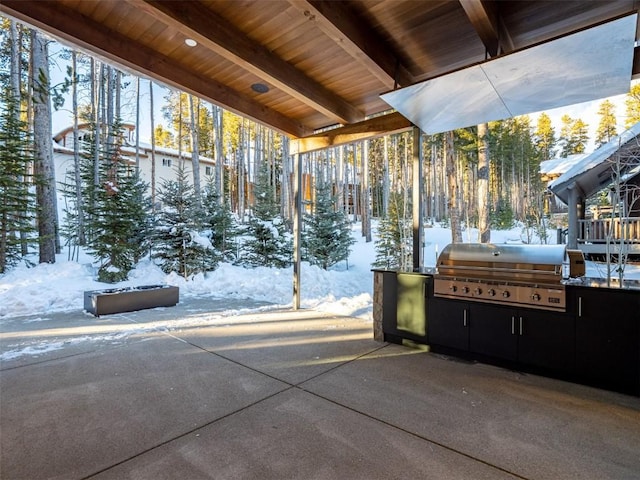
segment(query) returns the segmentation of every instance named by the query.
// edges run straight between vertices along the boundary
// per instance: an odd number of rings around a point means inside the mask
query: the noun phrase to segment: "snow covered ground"
[[[22,317],[29,322],[35,321],[34,316],[46,324],[46,316],[52,312],[83,311],[83,292],[88,290],[156,284],[168,284],[180,287],[180,302],[188,302],[190,298],[201,297],[231,299],[250,299],[269,302],[281,307],[292,306],[292,268],[283,269],[261,268],[250,269],[226,264],[221,265],[215,272],[198,276],[188,281],[175,274],[167,275],[149,261],[144,261],[132,272],[128,281],[113,285],[95,281],[96,269],[92,266],[90,257],[81,258],[81,262],[68,262],[66,252],[59,256],[55,264],[41,264],[32,268],[21,266],[0,277],[0,333],[4,322]],[[371,265],[375,257],[374,242],[365,242],[357,225],[352,229],[356,240],[348,266],[343,262],[328,271],[303,263],[301,282],[301,307],[371,320],[373,275]],[[451,234],[448,228],[435,227],[426,229],[424,259],[425,267],[435,266],[438,253],[450,242]],[[22,345],[0,354],[0,361],[26,355],[37,355],[48,349],[62,348],[53,338],[47,345]],[[522,243],[521,229],[515,228],[507,231],[492,231],[492,243]],[[627,278],[640,278],[640,268],[627,266]],[[464,241],[474,242],[477,237],[476,231],[471,229],[464,233]],[[588,268],[588,275],[597,276],[603,270],[592,264]],[[206,315],[201,317],[201,323],[225,316],[224,312],[217,312],[208,319]],[[107,334],[116,339],[128,334],[121,332]],[[72,343],[91,340],[79,335]],[[230,310],[226,316],[234,315]],[[180,328],[177,324],[169,328]]]
[[[187,280],[175,274],[167,275],[149,261],[142,261],[132,273],[128,281],[115,284],[106,284],[95,281],[96,270],[91,263],[91,257],[86,256],[78,262],[67,261],[67,252],[59,255],[55,264],[41,264],[31,268],[21,266],[0,277],[0,322],[4,318],[83,309],[83,292],[87,290],[156,284],[166,284],[179,286],[181,299],[197,296],[207,296],[215,298],[249,298],[273,303],[282,306],[290,306],[292,302],[292,268],[284,269],[262,268],[249,269],[227,264],[221,265],[216,271]],[[301,283],[301,304],[303,308],[311,308],[340,314],[370,317],[372,304],[372,278],[371,265],[375,257],[374,242],[367,243],[360,233],[359,225],[355,225],[352,232],[357,243],[353,247],[348,266],[343,262],[328,271],[303,263]],[[443,228],[428,228],[426,232],[425,253],[425,266],[435,266],[437,252],[450,242],[450,230]],[[496,243],[520,241],[519,230],[492,233]]]

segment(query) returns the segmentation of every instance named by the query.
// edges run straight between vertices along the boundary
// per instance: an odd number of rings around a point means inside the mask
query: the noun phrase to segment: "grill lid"
[[[563,278],[563,263],[567,264],[567,250],[565,245],[535,245],[501,244],[458,243],[447,245],[440,254],[437,265],[439,275],[473,278],[483,278],[496,279],[508,281],[512,280],[541,283],[560,283]]]

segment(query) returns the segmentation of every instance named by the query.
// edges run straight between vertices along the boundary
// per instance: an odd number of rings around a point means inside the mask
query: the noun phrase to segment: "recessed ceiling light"
[[[251,85],[252,90],[256,92],[257,93],[266,93],[269,91],[269,87],[267,85],[260,83],[256,83]]]
[[[185,44],[191,47],[195,47],[197,44],[197,43],[194,39],[188,38],[185,39]]]

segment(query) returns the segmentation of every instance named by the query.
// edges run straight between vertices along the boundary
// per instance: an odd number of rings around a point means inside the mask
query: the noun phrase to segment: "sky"
[[[55,264],[40,264],[32,268],[19,266],[0,276],[0,333],[4,322],[38,322],[42,329],[46,329],[50,314],[57,312],[83,312],[84,291],[161,284],[179,286],[180,303],[196,298],[231,299],[248,299],[271,303],[274,308],[291,308],[293,299],[293,272],[291,267],[283,269],[260,267],[255,269],[223,264],[215,271],[186,280],[174,273],[167,275],[147,259],[140,262],[131,273],[129,280],[115,284],[106,284],[95,281],[97,270],[90,256],[82,255],[79,262],[67,261],[68,251],[59,254]],[[349,316],[372,322],[373,298],[373,276],[371,265],[375,258],[375,225],[374,221],[374,241],[368,242],[361,236],[359,224],[352,227],[352,235],[356,241],[347,266],[344,261],[327,271],[303,262],[301,272],[301,308]],[[171,325],[150,323],[132,325],[131,328],[99,336],[80,334],[74,338],[40,340],[23,342],[3,342],[0,352],[0,362],[28,356],[38,356],[69,344],[103,341],[118,341],[128,335],[134,335],[145,329],[179,329],[197,322],[205,324],[221,317],[234,317],[236,310],[178,320]],[[451,241],[451,229],[436,226],[425,229],[424,267],[435,267],[438,253]],[[507,230],[492,230],[492,243],[523,243],[523,234],[520,227]],[[587,275],[602,277],[604,273],[601,266],[588,262]],[[640,266],[627,266],[627,278],[640,279]],[[477,229],[467,229],[463,235],[465,242],[474,242],[477,237]],[[251,312],[243,308],[243,313]]]

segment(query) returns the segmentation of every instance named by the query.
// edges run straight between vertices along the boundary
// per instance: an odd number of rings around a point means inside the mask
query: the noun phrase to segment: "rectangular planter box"
[[[175,306],[179,300],[179,288],[174,286],[156,285],[88,291],[84,291],[84,309],[95,316],[125,312],[140,310],[158,307],[166,307]]]

